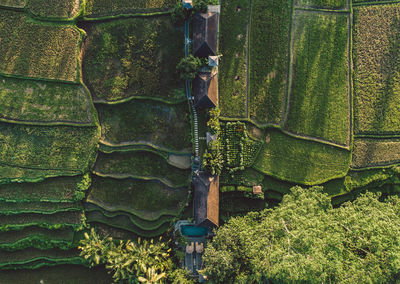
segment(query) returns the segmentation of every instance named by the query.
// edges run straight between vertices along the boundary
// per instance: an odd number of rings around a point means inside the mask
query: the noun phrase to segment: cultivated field
[[[17,8],[24,8],[26,4],[26,0],[0,0],[0,6],[10,7]]]
[[[354,15],[355,20],[354,33],[354,41],[353,50],[355,67],[354,78],[354,100],[355,108],[354,118],[355,134],[400,134],[400,33],[399,35],[400,24],[399,20],[400,14],[400,5],[381,5],[356,7]]]
[[[40,18],[66,19],[71,19],[77,16],[81,11],[81,7],[83,0],[29,0],[27,7],[32,14]]]
[[[5,77],[0,77],[0,120],[23,123],[44,124],[63,124],[94,125],[94,120],[90,95],[85,88],[81,85],[39,81],[40,80],[28,80]]]
[[[83,68],[83,78],[91,91],[95,101],[103,101],[114,102],[133,97],[154,98],[169,101],[183,101],[185,97],[183,89],[183,82],[179,78],[176,67],[180,59],[184,56],[182,31],[178,30],[171,22],[171,17],[167,15],[162,17],[142,18],[133,18],[95,24],[88,24],[82,27],[88,32],[88,37],[84,45]]]
[[[316,137],[343,145],[348,145],[350,141],[351,107],[349,72],[348,42],[348,31],[349,19],[346,14],[333,14],[301,11],[297,11],[295,21],[294,40],[292,66],[293,75],[290,95],[289,110],[285,127],[290,132],[306,136]]]
[[[296,6],[310,8],[329,8],[333,9],[344,8],[347,6],[347,0],[295,0]],[[360,2],[360,0],[353,0],[351,1],[356,2]],[[361,1],[365,1],[363,0],[361,0]]]
[[[9,74],[25,77],[32,77],[76,82],[79,76],[78,71],[78,50],[81,38],[81,34],[77,28],[71,25],[50,24],[46,24],[30,20],[24,13],[0,9],[0,55],[0,73]]]

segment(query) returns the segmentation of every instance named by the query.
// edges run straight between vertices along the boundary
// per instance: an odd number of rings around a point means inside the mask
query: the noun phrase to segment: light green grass
[[[88,202],[95,201],[94,203],[98,204],[97,200],[105,204],[114,211],[119,210],[124,211],[142,212],[142,215],[136,214],[143,219],[152,219],[154,215],[158,218],[161,212],[171,215],[176,215],[186,202],[188,192],[186,188],[172,189],[165,186],[158,182],[133,179],[118,180],[109,178],[94,177],[91,190],[88,197]]]
[[[400,25],[399,19],[400,11],[400,5],[378,5],[367,7],[368,6],[359,7],[354,10],[355,22],[353,34],[354,38],[353,50],[355,67],[354,78],[354,98],[355,110],[354,114],[355,134],[396,134],[400,133],[400,96],[398,95],[400,91],[400,37],[399,33]]]
[[[24,168],[45,169],[58,170],[61,175],[64,170],[71,170],[84,173],[83,172],[87,171],[94,161],[98,140],[96,127],[79,127],[59,126],[55,127],[35,126],[27,126],[16,124],[0,123],[0,163],[2,164],[18,166]],[[0,178],[16,178],[11,176],[6,176],[7,171],[0,173]]]
[[[343,145],[348,145],[350,141],[350,124],[351,116],[349,92],[348,31],[348,16],[343,14],[334,14],[296,11],[292,69],[293,67],[293,78],[291,91],[288,118],[284,129],[302,135],[316,137]]]
[[[28,80],[5,77],[0,77],[0,119],[5,121],[18,122],[60,124],[64,123],[68,124],[72,123],[81,124],[94,124],[90,99],[90,95],[84,87],[80,85],[59,83],[32,80]]]
[[[15,75],[29,77],[34,77],[76,82],[79,76],[78,71],[78,53],[81,37],[79,30],[75,27],[71,25],[43,24],[30,20],[24,13],[7,10],[0,10],[0,55],[0,72]]]
[[[22,213],[31,213],[52,214],[57,212],[78,211],[83,210],[81,204],[75,203],[59,202],[61,203],[51,202],[0,202],[0,215],[10,215]]]
[[[329,8],[333,9],[344,8],[347,6],[347,0],[296,0],[296,6],[311,8]],[[352,0],[350,1],[357,2],[357,0],[356,0]]]
[[[275,129],[272,129],[267,132],[269,142],[265,143],[253,167],[266,175],[270,175],[289,182],[311,185],[323,183],[331,179],[337,178],[345,176],[349,168],[350,162],[350,151],[321,143],[294,138],[286,135]]]
[[[83,0],[29,0],[27,7],[32,14],[41,18],[52,18],[67,19],[71,19],[75,17],[80,13],[81,9],[81,5]]]
[[[168,8],[172,8],[177,2],[176,0],[114,0],[112,1],[108,0],[87,0],[86,3],[85,15],[91,17],[111,15],[126,14],[142,12],[150,12],[155,11],[164,10]]]
[[[174,101],[181,101],[185,98],[183,81],[179,79],[179,75],[175,67],[184,55],[184,39],[182,31],[172,24],[171,17],[167,16],[144,18],[132,18],[100,23],[87,24],[82,26],[88,33],[88,37],[84,46],[83,67],[83,77],[96,101],[106,101],[113,102],[133,97],[153,98]]]
[[[139,101],[133,100],[122,104],[109,106],[110,105],[97,105],[102,134],[101,140],[107,142],[116,144],[127,142],[148,142],[158,146],[173,150],[179,151],[191,149],[191,133],[190,116],[186,102],[178,105],[168,105],[146,101]]]
[[[7,264],[17,264],[23,262],[27,263],[36,259],[43,259],[41,260],[48,259],[57,262],[57,259],[65,259],[70,258],[77,257],[79,254],[77,250],[71,250],[67,251],[56,249],[46,250],[42,250],[30,248],[28,249],[22,250],[14,252],[7,252],[3,251],[0,255],[0,269],[4,269]]]
[[[99,153],[95,165],[94,170],[102,175],[112,175],[133,176],[149,178],[156,178],[166,182],[174,187],[179,186],[188,185],[189,183],[190,170],[182,170],[168,164],[165,158],[152,152],[134,151],[135,152],[117,153],[109,154]]]
[[[249,0],[223,0],[221,10],[219,45],[219,51],[223,56],[220,60],[219,83],[219,106],[221,110],[221,115],[227,117],[247,117],[247,62],[248,50],[247,46],[248,36],[247,32],[249,15]]]
[[[400,146],[400,139],[370,139],[356,138],[354,142],[354,146],[352,158],[352,167],[357,168],[371,167],[382,166],[387,166],[393,164],[400,164],[400,153],[398,150]]]
[[[288,0],[274,1],[276,0],[252,0],[251,18],[250,49],[250,80],[249,107],[250,117],[256,122],[260,124],[280,124],[286,101],[286,90],[288,67],[288,61],[289,35],[292,7],[292,1]]]

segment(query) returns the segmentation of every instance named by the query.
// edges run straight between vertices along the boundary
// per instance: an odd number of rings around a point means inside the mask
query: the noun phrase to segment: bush
[[[180,74],[180,78],[183,80],[193,80],[200,69],[201,65],[202,67],[202,62],[200,58],[196,57],[194,57],[191,53],[189,56],[181,59],[177,66],[177,70]]]

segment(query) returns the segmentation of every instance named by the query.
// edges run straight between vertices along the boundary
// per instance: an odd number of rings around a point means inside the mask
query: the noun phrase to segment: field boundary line
[[[249,0],[249,7],[247,29],[247,38],[246,59],[246,81],[247,79],[246,86],[246,118],[250,118],[249,108],[249,104],[250,88],[250,83],[251,77],[250,73],[251,56],[250,58],[251,45],[250,47],[251,39],[251,24],[252,4],[252,0]]]
[[[329,13],[340,14],[344,13],[344,14],[352,12],[348,9],[340,10],[331,9],[315,8],[314,8],[296,7],[295,10],[298,11],[318,12],[323,13]]]
[[[396,160],[394,161],[390,161],[384,164],[372,163],[371,165],[363,167],[356,167],[352,165],[350,165],[350,169],[354,171],[360,171],[378,169],[386,169],[394,167],[400,166],[400,160]],[[392,164],[387,164],[387,163],[391,163]]]
[[[382,134],[370,133],[372,134],[367,133],[363,134],[362,133],[358,134],[354,134],[354,138],[369,139],[383,140],[386,139],[400,139],[400,133],[388,134]]]
[[[153,17],[167,15],[171,14],[173,11],[173,9],[169,9],[165,11],[152,12],[146,13],[132,13],[113,15],[109,16],[93,17],[89,17],[86,15],[77,18],[78,23],[79,22],[93,22],[98,21],[96,22],[116,20],[129,18],[133,18],[138,17],[136,18],[143,17]]]
[[[174,100],[168,100],[161,98],[154,97],[140,96],[131,96],[127,98],[122,99],[113,101],[107,101],[106,99],[102,99],[94,98],[93,101],[94,104],[115,105],[116,105],[128,102],[136,99],[139,100],[145,100],[154,101],[170,105],[175,105],[183,103],[187,101],[187,99],[184,94],[184,96],[180,99]]]
[[[347,150],[350,150],[351,148],[349,144],[348,145],[344,144],[337,143],[337,142],[324,139],[307,135],[303,135],[295,132],[289,131],[285,129],[281,129],[282,132],[292,137],[304,140],[312,141],[340,148]]]

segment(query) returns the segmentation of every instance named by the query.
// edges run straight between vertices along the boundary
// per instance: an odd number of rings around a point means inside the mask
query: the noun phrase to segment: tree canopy
[[[291,193],[285,196],[280,205],[273,209],[266,209],[261,212],[252,212],[243,217],[232,218],[218,230],[213,242],[206,248],[204,257],[205,267],[204,273],[214,283],[264,283],[268,280],[287,282],[303,281],[313,283],[339,282],[344,283],[393,283],[400,275],[400,198],[390,197],[383,201],[379,201],[380,195],[367,192],[352,202],[348,202],[337,208],[332,207],[330,197],[322,192],[322,187],[314,187],[306,189],[297,186],[291,189]]]

